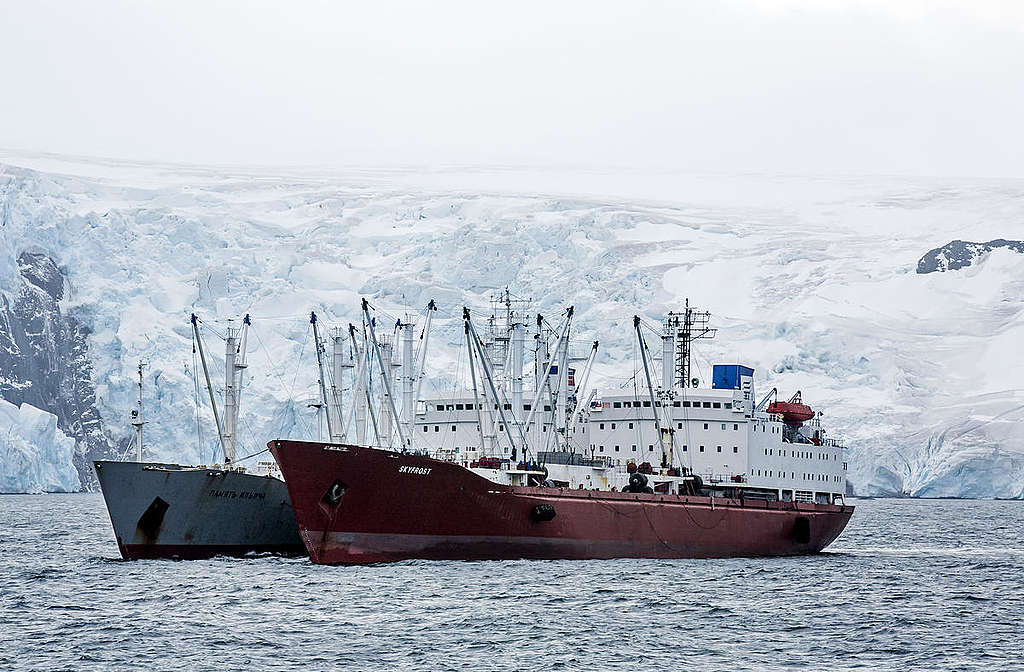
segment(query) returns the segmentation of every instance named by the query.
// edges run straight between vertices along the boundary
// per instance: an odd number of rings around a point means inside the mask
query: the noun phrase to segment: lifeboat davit
[[[781,415],[785,423],[793,425],[799,425],[813,418],[816,413],[808,406],[799,402],[785,402],[777,401],[770,404],[767,410],[769,413]]]

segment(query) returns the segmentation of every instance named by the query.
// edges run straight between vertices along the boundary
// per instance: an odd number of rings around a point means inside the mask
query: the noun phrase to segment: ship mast
[[[468,334],[472,343],[476,348],[484,377],[490,391],[511,447],[512,460],[515,460],[517,455],[517,446],[512,434],[511,425],[505,414],[504,405],[504,396],[500,394],[495,384],[493,372],[484,347],[476,333],[470,318],[469,308],[464,307],[463,314]],[[515,423],[523,445],[523,456],[526,460],[528,447],[526,438],[521,423]]]
[[[480,438],[481,450],[486,455],[490,454],[490,447],[484,426],[483,409],[480,398],[475,367],[475,357],[468,319],[464,323],[464,328],[467,350],[474,402],[474,407],[476,410],[478,430]]]
[[[324,372],[323,353],[324,347],[321,341],[317,324],[317,318],[315,312],[310,312],[310,318],[314,339],[314,347],[316,354],[319,377],[318,381],[321,397],[321,402],[326,411],[326,417],[329,437],[332,442],[341,442],[335,431],[335,417],[337,417],[337,397],[335,392],[333,400],[328,398]],[[332,389],[336,389],[336,385],[332,385]]]
[[[414,401],[415,383],[415,373],[413,369],[414,351],[414,336],[413,329],[415,325],[410,320],[407,314],[407,320],[403,322],[399,321],[398,326],[401,344],[401,364],[400,371],[402,386],[402,420],[405,436],[412,438],[415,416],[415,405]]]
[[[370,344],[370,338],[367,332],[367,324],[373,325],[373,320],[364,314],[363,323],[363,355],[365,359],[366,373],[362,397],[362,413],[370,419],[377,446],[383,446],[380,429],[373,401],[373,387],[372,383],[373,365],[373,349]],[[366,430],[364,417],[364,434]]]
[[[333,372],[331,390],[331,397],[334,408],[335,417],[334,421],[338,436],[332,436],[332,441],[343,442],[345,438],[342,401],[343,397],[343,386],[347,376],[345,370],[353,368],[351,356],[347,357],[345,352],[343,332],[341,328],[335,328],[331,333],[332,347],[332,366]]]
[[[218,435],[225,457],[227,463],[227,449],[225,443],[225,439],[216,403],[214,392],[210,378],[209,371],[207,364],[202,340],[198,328],[198,319],[194,312],[191,316],[191,322],[195,339],[199,349],[200,358],[202,365]]]
[[[198,317],[193,313],[191,317],[194,338],[198,347],[215,422],[224,455],[225,464],[231,464],[236,459],[237,431],[240,391],[245,366],[245,347],[248,329],[251,324],[250,317],[247,313],[243,320],[243,327],[240,331],[241,348],[236,345],[239,341],[239,330],[229,327],[226,336],[225,363],[225,390],[224,403],[225,413],[223,425],[220,417],[206,359],[204,345],[198,329]]]
[[[426,312],[425,325],[421,335],[422,343],[420,347],[418,362],[416,372],[416,380],[415,401],[421,400],[421,392],[425,371],[426,355],[433,316],[437,309],[435,302],[432,298],[427,305]]]
[[[642,360],[651,408],[653,413],[660,451],[662,456],[662,467],[668,466],[669,458],[666,452],[663,437],[661,423],[659,416],[650,369],[648,362],[648,355],[647,346],[641,330],[641,320],[639,316],[634,316],[634,325]]]
[[[408,442],[397,412],[391,386],[389,373],[376,337],[374,323],[369,314],[368,300],[362,298],[362,309],[369,328],[370,341],[382,373],[384,388],[392,418],[397,426],[402,452],[408,450],[410,446]]]
[[[593,397],[593,392],[590,398],[584,400],[584,395],[587,389],[590,375],[597,353],[599,345],[599,341],[594,341],[591,352],[585,364],[582,377],[580,383],[576,388],[576,403],[571,416],[566,426],[566,434],[565,441],[568,446],[569,440],[569,436],[579,417],[585,406],[589,406],[590,401]]]
[[[364,324],[361,340],[357,339],[357,330],[355,325],[350,324],[349,329],[352,348],[356,357],[359,361],[360,372],[357,376],[356,389],[353,396],[354,400],[353,409],[356,426],[356,442],[360,445],[368,445],[367,437],[368,425],[368,413],[367,406],[369,379],[371,372],[369,368],[370,361],[368,357],[367,342]]]
[[[144,362],[140,360],[137,367],[138,377],[138,409],[131,412],[131,424],[135,427],[136,435],[137,461],[142,463],[143,457],[143,425],[146,424],[143,418],[143,399],[142,395],[143,389],[143,372]]]
[[[234,462],[236,454],[240,391],[245,366],[244,359],[244,352],[237,343],[245,344],[247,340],[247,331],[250,324],[250,318],[247,313],[243,320],[240,339],[238,330],[229,326],[227,330],[225,368],[225,433],[224,442],[225,464]]]
[[[353,421],[357,422],[357,444],[364,444],[363,431],[365,424],[359,425],[360,421],[365,423],[365,418],[357,415],[357,408],[363,406],[365,398],[363,391],[365,384],[367,358],[361,354],[356,341],[356,327],[350,323],[349,327],[350,341],[353,352],[359,363],[356,375],[355,386],[353,390],[353,402],[342,428],[342,441],[347,440],[347,436]]]
[[[683,388],[695,386],[691,377],[692,367],[692,342],[696,340],[713,338],[718,330],[710,327],[710,312],[693,310],[686,298],[685,309],[682,314],[673,312],[669,313],[666,322],[666,331],[672,330],[676,351],[675,371],[677,375],[675,383]]]
[[[523,417],[523,370],[525,343],[526,326],[520,314],[517,312],[511,315],[511,346],[511,379],[512,413],[514,418],[519,419]]]
[[[561,356],[562,349],[567,347],[568,334],[573,315],[573,309],[571,305],[567,310],[566,320],[556,345],[555,353],[548,361],[545,356],[544,361],[540,361],[541,356],[547,354],[547,348],[545,340],[542,336],[542,331],[541,327],[542,317],[538,314],[538,347],[537,356],[539,365],[543,363],[543,370],[538,366],[537,375],[536,389],[530,410],[523,424],[528,433],[534,418],[537,413],[538,405],[543,394],[549,377],[550,369],[549,361],[557,361]]]

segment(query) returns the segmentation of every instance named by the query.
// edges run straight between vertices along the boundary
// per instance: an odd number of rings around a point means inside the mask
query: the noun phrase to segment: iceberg
[[[76,492],[81,488],[77,469],[73,463],[76,442],[57,428],[57,417],[53,414],[36,408],[26,403],[16,406],[0,398],[0,493]]]

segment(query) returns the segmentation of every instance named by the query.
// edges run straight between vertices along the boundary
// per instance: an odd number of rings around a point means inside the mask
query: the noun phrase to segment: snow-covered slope
[[[75,440],[67,436],[57,427],[57,416],[24,403],[19,407],[0,398],[0,493],[76,492],[80,487],[78,473],[72,461],[75,450]]]
[[[603,344],[595,375],[607,387],[635,366],[629,320],[635,311],[656,319],[686,299],[712,311],[719,336],[701,348],[697,362],[706,380],[712,361],[740,361],[755,367],[760,390],[778,386],[783,395],[799,389],[850,446],[850,479],[859,494],[1024,497],[1024,359],[1018,354],[1024,327],[1024,255],[998,248],[957,272],[916,274],[921,255],[956,239],[1024,238],[1024,182],[698,175],[513,170],[265,171],[125,164],[10,156],[0,176],[0,287],[17,279],[19,255],[27,251],[52,257],[68,280],[62,308],[86,323],[96,409],[119,450],[126,445],[136,360],[149,361],[146,428],[149,458],[191,462],[213,460],[217,447],[204,411],[202,440],[197,439],[188,315],[193,310],[222,330],[228,318],[251,312],[257,337],[250,345],[250,382],[244,394],[242,455],[276,435],[307,436],[317,431],[306,403],[315,382],[306,316],[310,308],[337,324],[354,318],[362,294],[396,314],[435,298],[441,308],[435,360],[436,387],[451,384],[461,336],[457,318],[464,303],[484,310],[488,293],[507,285],[548,314],[575,303],[581,342],[598,337]]]

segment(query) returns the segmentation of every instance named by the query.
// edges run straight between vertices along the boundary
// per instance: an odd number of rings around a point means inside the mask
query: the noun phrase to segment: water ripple
[[[294,670],[300,668],[483,670],[798,669],[863,670],[886,669],[955,670],[1008,669],[1018,665],[1018,630],[1024,603],[1019,577],[1024,575],[1024,502],[862,500],[849,528],[828,552],[814,557],[773,559],[465,562],[409,562],[361,567],[317,567],[302,559],[259,556],[194,562],[120,561],[101,499],[97,495],[0,496],[0,669]]]

